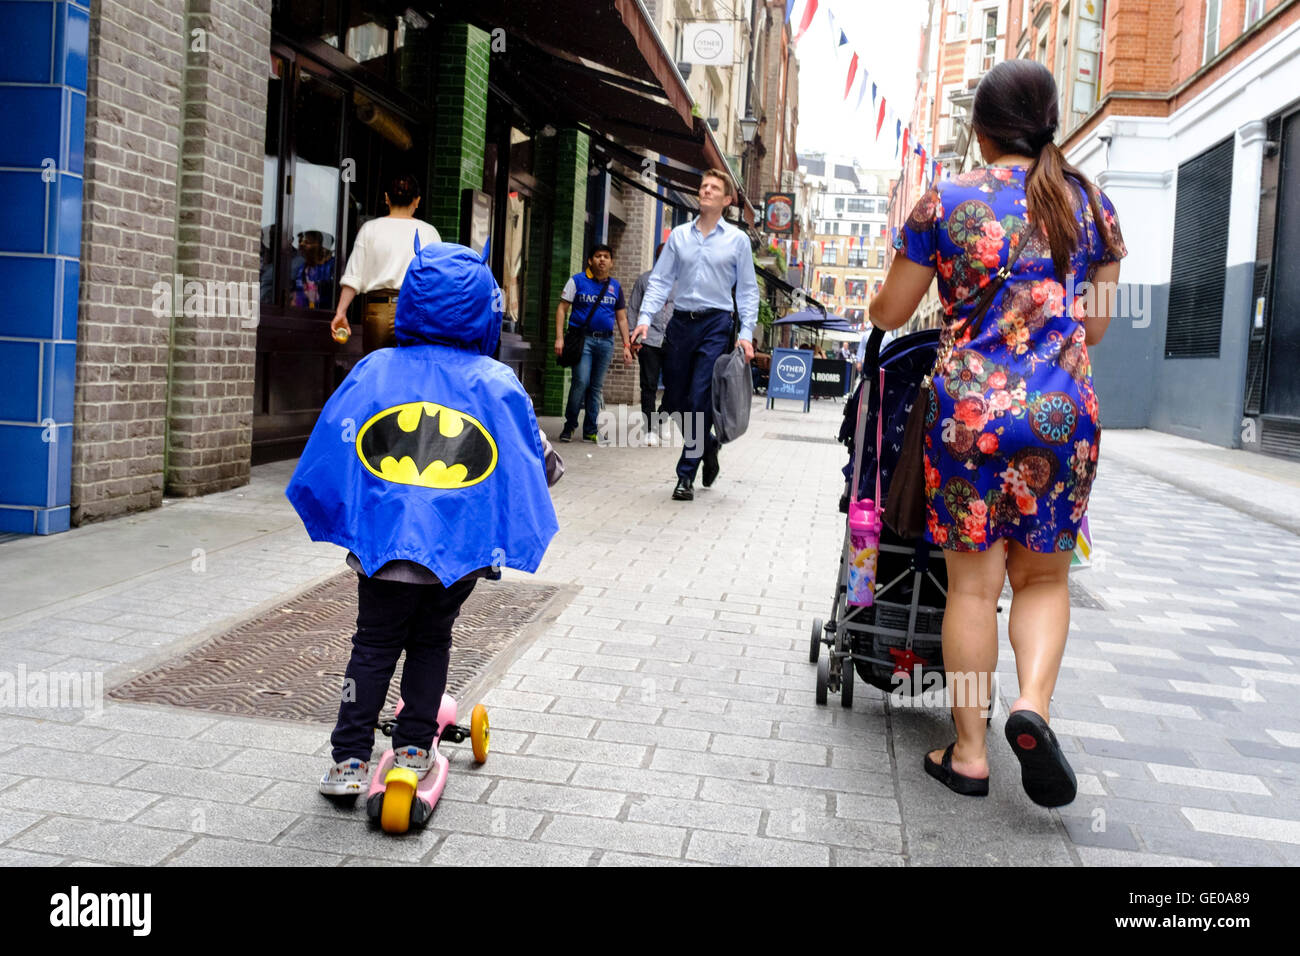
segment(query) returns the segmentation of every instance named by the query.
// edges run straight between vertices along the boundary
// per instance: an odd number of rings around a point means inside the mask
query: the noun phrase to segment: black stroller
[[[941,634],[947,591],[946,566],[942,550],[923,540],[904,540],[885,527],[881,534],[873,606],[861,607],[847,604],[848,566],[852,555],[847,522],[830,620],[813,620],[809,661],[817,664],[816,701],[825,705],[829,693],[839,693],[843,707],[851,707],[855,675],[886,692],[915,696],[944,686]],[[875,329],[868,340],[858,392],[847,405],[840,439],[850,446],[849,487],[858,497],[880,501],[879,487],[886,489],[900,454],[905,425],[921,381],[934,365],[939,341],[938,329],[924,330],[897,338],[881,349],[882,331]],[[847,512],[848,492],[840,510]]]

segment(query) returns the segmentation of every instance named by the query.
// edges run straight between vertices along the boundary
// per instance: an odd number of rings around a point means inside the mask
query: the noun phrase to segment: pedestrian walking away
[[[923,758],[926,771],[958,793],[980,794],[988,791],[986,736],[987,695],[997,658],[996,606],[1006,578],[1013,588],[1009,629],[1020,689],[1004,731],[1021,764],[1023,789],[1040,806],[1068,804],[1076,794],[1076,779],[1050,728],[1049,706],[1066,644],[1070,611],[1067,572],[1098,465],[1099,412],[1087,349],[1103,337],[1110,320],[1105,293],[1066,302],[1065,283],[1113,290],[1125,249],[1111,201],[1067,162],[1053,140],[1058,126],[1057,88],[1049,70],[1032,60],[1000,62],[984,75],[975,93],[971,123],[986,164],[928,191],[915,206],[894,244],[898,251],[883,288],[870,305],[871,322],[886,330],[905,325],[937,273],[945,324],[925,418],[926,540],[945,548],[949,586],[942,635],[944,668],[957,686],[980,687],[976,700],[953,700],[956,742]],[[981,289],[1001,283],[985,315],[971,323]]]
[[[674,296],[674,311],[665,333],[663,373],[665,387],[664,410],[681,416],[685,443],[676,467],[677,483],[672,496],[676,500],[693,501],[695,480],[703,459],[703,485],[709,488],[719,474],[718,440],[712,429],[712,376],[717,359],[732,347],[733,299],[741,320],[737,341],[747,361],[753,361],[753,335],[757,322],[759,296],[751,246],[745,234],[722,217],[737,195],[728,174],[713,168],[703,175],[699,189],[699,217],[673,229],[650,278],[633,339],[638,342],[649,333],[649,319]]]
[[[655,408],[659,383],[662,371],[663,341],[667,326],[672,317],[673,305],[671,299],[657,312],[648,318],[648,330],[643,339],[633,345],[639,363],[641,412],[645,423],[645,441],[647,445],[657,445],[659,441],[658,428],[660,417]],[[640,325],[641,306],[653,269],[648,269],[638,277],[628,298],[629,322]],[[657,263],[666,244],[661,242],[655,251],[655,263]]]
[[[398,294],[408,267],[415,255],[417,235],[420,247],[440,242],[440,235],[431,224],[414,217],[421,200],[419,183],[413,175],[398,175],[390,181],[384,196],[390,215],[366,221],[358,232],[340,283],[341,290],[331,329],[337,339],[344,342],[351,330],[346,313],[357,294],[364,296],[363,331],[363,353],[368,354],[379,348],[396,345],[394,327]]]
[[[555,354],[558,359],[563,351],[567,319],[585,331],[582,354],[573,371],[563,428],[559,436],[561,442],[569,442],[578,426],[579,411],[583,412],[582,435],[584,441],[598,442],[598,418],[602,403],[604,380],[613,356],[613,343],[616,330],[622,344],[622,361],[628,365],[632,361],[625,303],[621,287],[617,279],[612,278],[613,254],[610,246],[601,244],[594,247],[587,260],[587,270],[570,277],[562,292],[555,318],[556,329]]]

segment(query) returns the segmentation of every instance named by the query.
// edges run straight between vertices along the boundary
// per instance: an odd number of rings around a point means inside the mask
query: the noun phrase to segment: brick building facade
[[[553,362],[554,306],[567,276],[580,268],[588,235],[593,137],[616,151],[662,142],[679,169],[724,163],[717,141],[695,116],[670,59],[637,2],[612,0],[597,7],[559,0],[523,19],[505,0],[393,10],[366,0],[273,4],[266,0],[35,0],[7,5],[0,61],[0,108],[11,134],[0,145],[0,198],[14,223],[0,239],[0,277],[13,292],[12,307],[0,313],[0,452],[9,462],[0,481],[0,533],[46,533],[159,505],[164,495],[201,495],[247,483],[252,463],[297,455],[326,397],[361,355],[360,334],[343,347],[328,336],[339,276],[360,223],[384,213],[383,189],[394,172],[414,172],[425,187],[420,212],[449,241],[483,241],[487,235],[472,231],[466,203],[488,200],[493,272],[517,282],[501,350],[545,415],[561,409],[568,378]],[[585,97],[613,117],[607,130],[536,96],[536,78],[571,63],[545,52],[560,45],[660,93],[630,92],[596,72],[577,77]],[[625,262],[634,279],[647,255],[647,236]],[[587,29],[575,36],[565,26],[581,9]],[[360,301],[350,315],[359,333]]]
[[[1120,310],[1103,343],[1093,350],[1094,375],[1105,423],[1121,427],[1149,427],[1226,446],[1300,458],[1300,377],[1293,359],[1300,346],[1300,289],[1290,270],[1274,267],[1300,254],[1300,228],[1290,226],[1300,209],[1300,4],[1293,0],[1009,0],[1004,56],[1037,59],[1055,75],[1061,98],[1058,143],[1071,161],[1105,191],[1117,208],[1129,252],[1115,298]],[[944,47],[932,34],[947,27],[952,10],[978,10],[979,2],[935,0],[922,56]],[[948,65],[941,54],[922,86],[935,98],[943,88],[934,76]],[[891,224],[900,224],[915,199],[907,194],[891,210]],[[973,90],[948,94],[958,119]],[[977,160],[967,144],[949,151],[966,162]],[[930,111],[938,118],[945,105],[936,99]]]

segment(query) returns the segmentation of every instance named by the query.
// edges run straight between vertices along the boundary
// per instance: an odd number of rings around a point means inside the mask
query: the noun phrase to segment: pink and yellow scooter
[[[373,774],[366,802],[367,816],[387,833],[403,834],[412,826],[423,826],[428,820],[444,788],[449,769],[449,761],[438,751],[438,744],[444,737],[458,743],[470,738],[475,762],[481,764],[487,760],[490,733],[486,708],[481,704],[475,705],[471,714],[471,726],[467,728],[456,725],[457,703],[450,695],[444,693],[437,718],[438,730],[431,748],[435,763],[422,780],[414,770],[394,766],[394,750],[385,751]],[[386,721],[379,728],[391,737],[394,722]],[[396,714],[400,714],[403,705],[399,702]]]

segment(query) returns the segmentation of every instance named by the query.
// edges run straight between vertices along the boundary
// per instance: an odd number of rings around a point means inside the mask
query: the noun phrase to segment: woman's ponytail
[[[1007,152],[1036,157],[1026,173],[1025,193],[1029,220],[1046,234],[1057,279],[1063,281],[1083,234],[1077,217],[1078,199],[1076,188],[1083,192],[1105,246],[1113,250],[1113,237],[1109,234],[1094,185],[1078,170],[1069,164],[1054,141],[1059,115],[1057,89],[1052,73],[1036,61],[1020,59],[1000,62],[987,72],[977,88],[972,109],[972,127]]]

